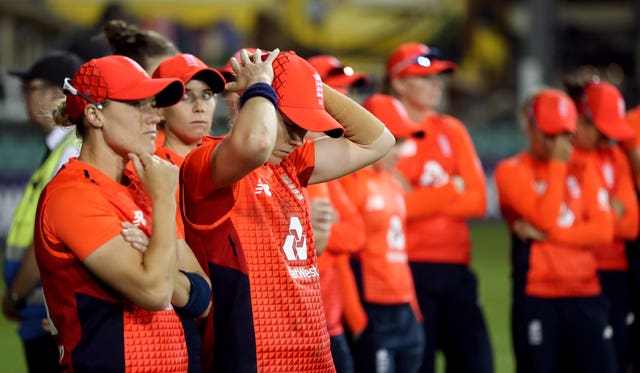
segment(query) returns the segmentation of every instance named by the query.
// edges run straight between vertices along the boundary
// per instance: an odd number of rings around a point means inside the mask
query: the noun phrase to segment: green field
[[[509,317],[510,295],[508,237],[503,224],[499,222],[480,222],[472,225],[472,234],[474,245],[473,254],[474,262],[473,266],[478,277],[480,285],[480,293],[490,331],[496,368],[495,373],[509,373],[514,372],[509,333]],[[16,326],[0,316],[0,360],[3,366],[1,371],[11,373],[20,373],[26,371],[22,355],[21,344],[15,332]]]

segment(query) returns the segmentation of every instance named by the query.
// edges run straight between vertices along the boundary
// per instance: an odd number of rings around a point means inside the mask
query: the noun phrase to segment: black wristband
[[[265,98],[272,102],[273,106],[277,108],[278,100],[277,94],[274,88],[270,85],[266,83],[254,83],[245,90],[242,95],[240,99],[240,107],[242,107],[246,101],[252,98],[257,96]]]
[[[190,293],[188,301],[186,305],[182,307],[178,307],[174,306],[174,308],[179,315],[187,317],[197,317],[205,311],[211,302],[211,288],[206,280],[200,275],[195,273],[178,270],[186,276],[190,283]]]

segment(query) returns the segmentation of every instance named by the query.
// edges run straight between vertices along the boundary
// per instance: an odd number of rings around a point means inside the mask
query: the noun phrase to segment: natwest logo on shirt
[[[307,251],[306,236],[299,218],[295,216],[290,217],[289,233],[285,239],[283,250],[287,259],[291,261],[301,260],[303,261],[307,259]]]

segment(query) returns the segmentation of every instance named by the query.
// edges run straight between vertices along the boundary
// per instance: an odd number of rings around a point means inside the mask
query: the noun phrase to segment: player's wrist
[[[12,288],[8,288],[7,291],[7,300],[13,309],[19,309],[17,310],[24,308],[26,304],[26,299],[22,296],[15,292]]]

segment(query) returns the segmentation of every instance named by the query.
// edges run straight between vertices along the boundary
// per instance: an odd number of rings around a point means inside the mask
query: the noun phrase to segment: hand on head
[[[240,61],[233,57],[230,60],[232,67],[237,77],[237,81],[227,83],[225,89],[228,91],[241,92],[254,83],[264,83],[271,84],[274,78],[274,74],[272,64],[280,52],[278,48],[269,53],[264,61],[262,59],[263,52],[258,48],[252,56],[247,51],[243,49],[240,54]]]
[[[128,153],[140,181],[153,202],[157,198],[162,198],[166,197],[175,198],[175,194],[177,190],[179,173],[177,167],[169,162],[155,155],[143,153],[139,154]]]

